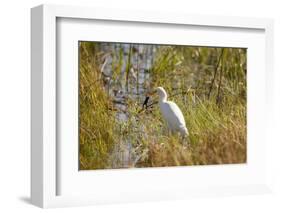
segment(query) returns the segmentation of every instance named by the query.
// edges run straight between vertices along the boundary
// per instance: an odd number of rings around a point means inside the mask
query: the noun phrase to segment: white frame
[[[144,11],[125,11],[119,10],[76,7],[64,6],[43,5],[33,8],[31,11],[32,30],[31,34],[32,44],[31,51],[32,49],[32,104],[31,102],[32,114],[31,122],[32,124],[31,170],[31,199],[33,204],[42,207],[51,207],[81,205],[112,202],[139,201],[136,199],[125,199],[96,201],[92,196],[56,196],[56,177],[57,173],[56,160],[56,63],[56,21],[57,17],[70,18],[128,21],[156,23],[160,24],[193,25],[218,27],[260,29],[265,30],[266,40],[266,81],[267,109],[270,113],[272,109],[273,68],[273,21],[269,19],[226,17],[206,16],[179,14],[156,13]],[[270,191],[270,180],[262,184],[258,185],[223,187],[218,187],[210,189],[202,189],[198,187],[188,192],[178,190],[176,195],[172,196],[161,196],[155,200],[211,195],[240,194],[258,193]],[[270,129],[272,114],[268,113],[266,127],[268,133]],[[266,146],[270,141],[269,135],[266,139]],[[267,161],[266,169],[270,168],[269,161]],[[267,171],[267,175],[270,179],[270,171]]]

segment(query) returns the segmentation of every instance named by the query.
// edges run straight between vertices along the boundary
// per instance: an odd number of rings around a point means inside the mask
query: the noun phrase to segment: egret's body
[[[180,132],[181,135],[184,136],[184,137],[189,135],[186,125],[184,117],[180,109],[175,102],[167,101],[167,94],[163,87],[158,87],[157,90],[157,92],[159,96],[159,101],[160,109],[161,113],[167,124],[170,131],[171,130],[173,132]]]

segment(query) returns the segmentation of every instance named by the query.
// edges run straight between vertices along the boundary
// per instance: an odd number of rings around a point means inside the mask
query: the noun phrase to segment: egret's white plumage
[[[189,135],[186,125],[184,117],[180,109],[177,105],[177,104],[171,101],[167,101],[167,94],[163,87],[157,87],[157,91],[159,98],[160,112],[161,110],[162,115],[167,123],[169,129],[173,132],[181,132],[179,133],[183,136],[187,136]]]

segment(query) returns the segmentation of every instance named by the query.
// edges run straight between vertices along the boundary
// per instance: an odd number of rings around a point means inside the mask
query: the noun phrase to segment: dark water
[[[136,101],[141,108],[147,93],[150,89],[150,85],[151,85],[149,72],[152,67],[155,57],[157,49],[156,45],[131,44],[109,43],[101,43],[100,48],[104,55],[104,62],[101,68],[103,75],[103,79],[104,85],[109,95],[112,99],[117,112],[116,119],[121,122],[126,122],[129,116],[126,101],[131,100]],[[111,156],[115,159],[116,165],[112,165],[113,168],[118,167],[133,167],[138,160],[138,157],[134,154],[132,144],[129,138],[124,140],[121,147],[117,145]]]
[[[115,107],[118,108],[117,119],[121,121],[127,119],[126,112],[126,100],[130,99],[136,101],[141,104],[145,100],[146,94],[150,87],[149,69],[151,69],[157,48],[155,45],[131,44],[107,43],[101,43],[101,50],[105,53],[104,62],[101,68],[102,70],[105,86],[109,95],[113,98]],[[120,67],[117,74],[116,67],[118,66]]]

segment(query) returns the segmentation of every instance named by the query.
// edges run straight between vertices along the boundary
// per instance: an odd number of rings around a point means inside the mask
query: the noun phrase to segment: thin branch
[[[139,95],[139,47],[138,45],[137,58],[137,80],[136,78],[137,84],[136,82],[137,86],[137,92]]]
[[[220,71],[219,83],[217,95],[216,100],[216,104],[220,104],[219,103],[221,100],[221,88],[222,80],[223,66],[223,61],[222,64]]]
[[[128,58],[126,69],[126,90],[128,93],[129,89],[129,74],[131,66],[131,58],[132,50],[132,46],[130,43]]]
[[[142,106],[144,107],[137,112],[140,113],[144,111],[148,110],[148,109],[153,107],[153,105],[158,104],[158,101],[155,101],[150,104],[146,105],[146,107]]]
[[[217,73],[220,63],[224,50],[224,48],[222,48],[222,50],[218,60],[217,65],[216,65],[214,74],[211,84],[208,94],[208,98],[209,100],[213,87],[216,77]]]

